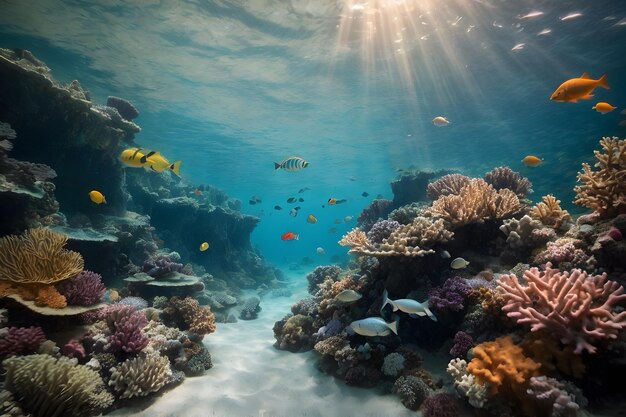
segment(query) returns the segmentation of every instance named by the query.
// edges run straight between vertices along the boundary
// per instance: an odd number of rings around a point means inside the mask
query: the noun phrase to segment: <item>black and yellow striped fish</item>
[[[286,159],[279,163],[274,162],[275,170],[282,169],[286,171],[291,172],[297,171],[307,167],[309,163],[301,157],[293,156]]]

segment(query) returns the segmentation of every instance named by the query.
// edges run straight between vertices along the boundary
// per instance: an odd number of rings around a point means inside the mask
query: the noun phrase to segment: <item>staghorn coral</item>
[[[63,249],[68,237],[45,228],[28,229],[23,235],[19,236],[12,235],[0,238],[0,280],[4,280],[22,284],[34,283],[39,284],[52,284],[66,279],[76,275],[82,271],[84,265],[82,257],[79,253]]]
[[[102,276],[97,273],[89,271],[83,271],[74,277],[59,283],[56,288],[65,297],[68,304],[72,305],[89,306],[98,303],[104,295],[105,291],[105,287],[102,281]]]
[[[29,327],[11,327],[4,329],[0,335],[0,356],[8,356],[26,352],[35,352],[46,339],[46,337],[41,327],[35,326]]]
[[[611,217],[626,211],[626,140],[621,140],[616,137],[604,137],[599,141],[602,149],[594,151],[596,162],[593,169],[586,163],[581,164],[583,169],[577,176],[577,181],[582,184],[573,187],[576,194],[575,204],[589,208],[599,213],[604,217]]]
[[[435,200],[442,196],[453,195],[458,195],[463,187],[471,181],[471,178],[460,174],[448,174],[427,185],[427,195],[431,200]]]
[[[480,179],[471,179],[469,183],[462,187],[459,194],[443,195],[433,202],[432,206],[424,210],[427,214],[442,219],[453,228],[474,223],[481,223],[487,220],[494,220],[510,217],[521,210],[521,204],[515,193],[508,189],[495,190],[491,185]]]
[[[551,227],[555,229],[559,229],[565,224],[572,221],[572,219],[568,211],[561,208],[560,203],[561,201],[556,199],[553,195],[549,194],[542,197],[543,202],[540,202],[533,207],[530,212],[530,216],[534,219],[540,221],[543,225]]]
[[[532,192],[532,185],[528,179],[522,176],[517,172],[513,171],[508,167],[497,167],[486,173],[484,177],[485,182],[491,185],[495,190],[508,189],[512,191],[521,199],[525,198],[528,194]]]
[[[379,257],[394,256],[400,256],[419,257],[435,252],[431,247],[440,242],[446,242],[452,238],[453,232],[446,230],[444,222],[440,220],[434,220],[424,217],[416,217],[411,224],[401,226],[393,231],[390,235],[379,244],[370,242],[365,234],[358,229],[354,229],[347,233],[338,243],[343,246],[351,246],[349,253],[356,253],[364,255]]]
[[[547,262],[545,271],[541,272],[538,268],[532,268],[524,273],[527,284],[522,286],[515,275],[503,275],[498,279],[499,290],[507,302],[502,311],[521,324],[529,324],[532,332],[544,329],[558,336],[562,343],[575,345],[575,353],[579,354],[586,350],[590,353],[596,353],[596,347],[591,344],[601,340],[616,338],[619,331],[626,327],[626,312],[615,313],[612,309],[615,304],[626,301],[623,287],[616,282],[606,280],[606,273],[602,275],[588,276],[586,272],[576,269],[569,272],[561,272],[557,269],[553,269],[551,264]]]
[[[5,388],[12,393],[23,409],[34,417],[84,417],[97,415],[113,403],[113,396],[104,389],[103,381],[97,372],[82,365],[77,365],[77,360],[64,357],[54,358],[48,355],[36,354],[22,357],[14,357],[4,360],[2,364],[6,372],[5,381]]]
[[[121,364],[112,368],[109,384],[121,399],[136,397],[145,396],[153,392],[157,392],[167,384],[172,376],[168,358],[157,354],[151,354],[128,359]]]

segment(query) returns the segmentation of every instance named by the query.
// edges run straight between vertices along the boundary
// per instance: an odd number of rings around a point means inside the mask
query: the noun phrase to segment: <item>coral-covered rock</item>
[[[385,217],[389,213],[392,202],[391,200],[383,199],[374,199],[369,205],[364,208],[360,214],[357,219],[357,224],[360,229],[366,232],[370,230],[373,225],[380,219]]]
[[[400,398],[403,405],[407,408],[413,410],[417,410],[426,398],[430,395],[431,391],[427,384],[422,380],[414,376],[401,376],[394,382],[393,390]]]
[[[461,311],[464,307],[464,303],[472,288],[460,277],[447,279],[442,286],[435,288],[429,292],[429,306],[435,310],[440,311]]]
[[[273,329],[276,340],[274,346],[279,349],[283,350],[287,350],[291,352],[302,352],[307,351],[313,348],[314,339],[312,335],[315,331],[313,328],[313,318],[299,314],[287,317],[275,323]]]
[[[127,120],[132,120],[136,118],[139,114],[138,110],[128,100],[121,98],[113,96],[108,96],[106,105],[114,108],[119,112],[120,116]]]
[[[454,344],[449,352],[452,357],[457,358],[464,358],[469,350],[473,347],[474,342],[472,337],[467,333],[462,331],[458,331],[455,335],[453,339]]]
[[[447,393],[436,393],[426,398],[422,405],[421,412],[422,410],[423,417],[455,417],[459,416],[459,409],[456,398],[452,395]]]

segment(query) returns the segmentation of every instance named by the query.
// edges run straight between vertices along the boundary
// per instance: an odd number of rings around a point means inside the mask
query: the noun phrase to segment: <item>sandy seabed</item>
[[[204,338],[204,343],[211,353],[214,366],[201,377],[188,378],[180,385],[164,393],[149,405],[141,408],[121,408],[109,414],[115,416],[176,417],[389,417],[414,417],[419,414],[404,408],[398,397],[393,395],[380,395],[373,390],[349,387],[339,380],[315,369],[316,352],[309,352],[296,354],[274,349],[273,325],[290,311],[290,306],[299,299],[307,297],[305,278],[301,276],[288,278],[293,295],[289,297],[263,297],[261,303],[262,310],[257,319],[249,321],[240,320],[236,323],[218,323],[216,332]]]

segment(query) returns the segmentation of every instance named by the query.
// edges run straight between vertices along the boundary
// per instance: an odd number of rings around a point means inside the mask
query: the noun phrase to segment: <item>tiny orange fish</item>
[[[591,94],[596,87],[600,86],[606,89],[609,89],[606,79],[606,74],[602,75],[598,80],[591,79],[587,73],[583,73],[579,78],[572,78],[562,83],[554,92],[551,96],[550,100],[576,103],[578,99],[589,99],[594,96]]]
[[[537,157],[532,155],[528,155],[523,158],[521,162],[525,165],[528,166],[533,167],[537,166],[543,162],[543,160]]]
[[[287,232],[281,235],[281,240],[286,241],[293,240],[297,240],[299,239],[299,235],[292,232]]]
[[[608,103],[604,102],[599,102],[594,106],[593,105],[592,109],[595,110],[600,113],[605,114],[612,111],[613,110],[617,108],[613,106]]]
[[[328,202],[329,205],[333,205],[337,203],[337,199],[335,198],[329,198],[327,202]]]

